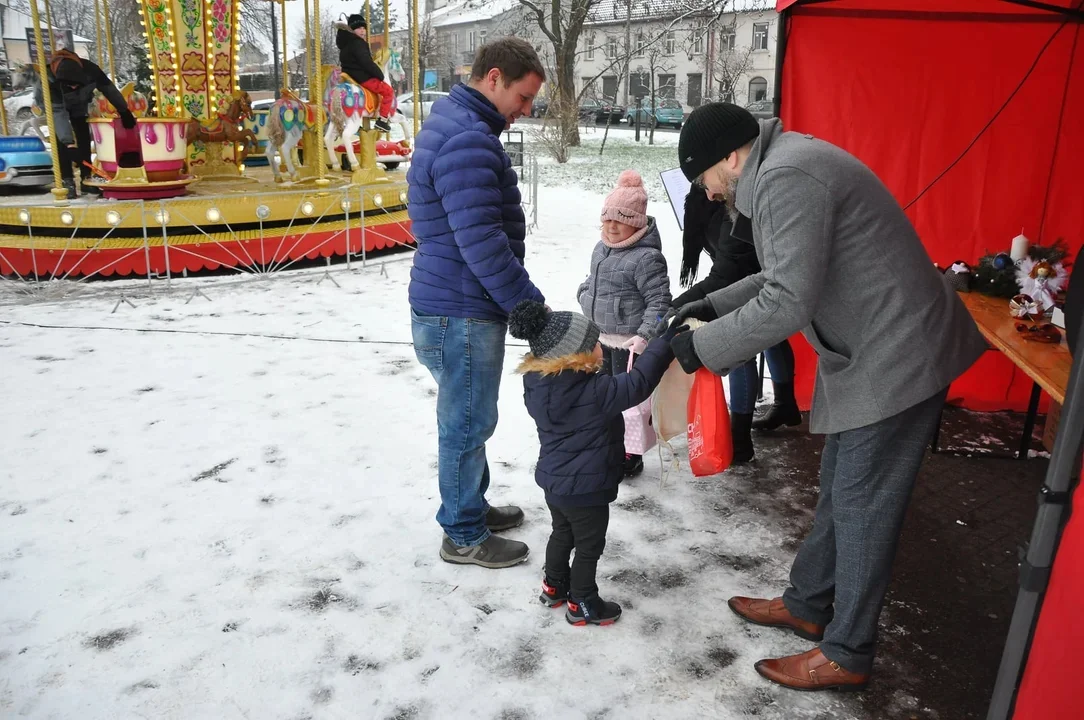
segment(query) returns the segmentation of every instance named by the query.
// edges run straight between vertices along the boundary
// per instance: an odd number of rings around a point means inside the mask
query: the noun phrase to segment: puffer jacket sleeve
[[[440,198],[456,243],[465,262],[491,299],[508,314],[522,300],[546,301],[541,292],[534,286],[523,264],[514,254],[503,226],[503,210],[505,202],[501,179],[505,171],[504,152],[496,138],[481,131],[470,130],[454,136],[443,146],[432,166],[434,189]]]
[[[646,401],[660,382],[664,373],[674,359],[674,355],[669,343],[673,334],[668,333],[651,341],[643,354],[637,358],[630,372],[616,375],[598,374],[594,377],[596,404],[602,414],[608,417],[615,416]]]
[[[644,300],[646,306],[642,322],[636,334],[646,339],[651,339],[657,335],[656,328],[669,311],[672,303],[666,260],[660,251],[653,251],[646,254],[639,262],[635,272],[637,288]]]
[[[593,298],[591,294],[591,289],[594,284],[593,281],[598,270],[598,257],[600,254],[600,248],[602,244],[598,242],[591,255],[589,275],[579,287],[577,293],[577,300],[580,305],[582,313],[589,318],[593,320],[591,308],[593,303]]]

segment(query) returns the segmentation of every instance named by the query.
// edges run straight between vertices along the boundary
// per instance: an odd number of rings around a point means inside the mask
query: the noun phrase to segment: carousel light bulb
[[[218,208],[212,207],[206,210],[206,219],[210,222],[219,222],[221,219],[221,213]]]
[[[106,222],[110,225],[115,227],[120,224],[121,218],[120,214],[116,211],[111,211],[107,212],[105,216]]]
[[[266,220],[270,215],[270,208],[266,205],[261,204],[255,209],[255,213],[258,219],[262,220]]]
[[[72,225],[74,222],[74,217],[71,212],[65,211],[60,214],[60,218],[61,222],[65,225]]]
[[[157,223],[161,225],[165,225],[169,223],[170,219],[170,215],[168,211],[163,209],[155,213],[154,219]]]
[[[378,193],[373,195],[373,201],[374,205],[378,207],[383,207],[384,201],[382,194]]]
[[[30,224],[30,213],[26,210],[20,210],[18,214],[18,218],[21,223],[26,224]]]
[[[311,216],[315,210],[314,205],[310,202],[307,201],[302,204],[301,209],[302,213],[307,216]]]
[[[401,203],[406,203],[407,201],[407,192],[402,190],[399,194],[399,199]]]
[[[343,211],[349,211],[353,205],[349,199],[345,199],[341,201],[340,206]]]

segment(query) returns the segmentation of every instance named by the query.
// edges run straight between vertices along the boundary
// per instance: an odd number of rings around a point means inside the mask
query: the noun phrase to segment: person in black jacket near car
[[[690,289],[674,300],[673,306],[678,308],[761,271],[750,232],[740,230],[744,224],[739,216],[737,231],[730,219],[725,203],[711,200],[703,191],[693,187],[686,197],[682,265],[679,279],[682,286]],[[754,421],[753,417],[760,377],[754,358],[729,372],[731,412],[731,428],[735,463],[750,462],[754,456],[751,429],[774,430],[784,425],[795,426],[803,421],[794,396],[794,354],[789,342],[785,340],[764,352],[774,388],[774,401],[769,411]],[[701,252],[706,252],[712,260],[712,268],[705,278],[695,283]]]
[[[380,97],[379,117],[373,126],[382,132],[390,132],[389,119],[393,113],[394,91],[385,81],[384,73],[372,58],[370,46],[367,40],[367,23],[361,14],[352,14],[347,19],[347,24],[337,23],[336,45],[340,52],[340,66],[343,73],[356,83]]]
[[[126,101],[113,82],[98,65],[64,48],[59,48],[53,55],[49,65],[50,87],[59,89],[71,126],[76,146],[58,150],[61,156],[61,176],[70,193],[74,188],[73,161],[79,168],[81,178],[84,182],[90,177],[91,143],[88,120],[89,108],[95,90],[101,92],[116,110],[124,127],[129,130],[136,126],[136,119],[129,109]],[[82,191],[100,194],[99,190],[85,185]]]

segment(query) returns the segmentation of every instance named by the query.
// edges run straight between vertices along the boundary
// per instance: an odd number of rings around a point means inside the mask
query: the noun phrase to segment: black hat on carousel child
[[[516,305],[509,317],[509,331],[512,336],[527,341],[532,354],[538,358],[556,358],[593,351],[599,339],[600,330],[593,322],[580,313],[564,311],[551,311],[541,302],[526,300]]]
[[[724,102],[715,102],[701,106],[692,112],[681,130],[678,145],[680,166],[686,178],[691,182],[704,172],[721,161],[733,152],[759,137],[760,124],[749,111],[737,105]]]
[[[363,15],[359,14],[350,14],[347,19],[347,25],[351,30],[355,30],[359,28],[367,28],[367,24]]]

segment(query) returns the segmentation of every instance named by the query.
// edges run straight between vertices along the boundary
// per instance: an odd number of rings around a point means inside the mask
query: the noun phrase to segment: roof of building
[[[26,29],[33,27],[32,20],[30,16],[10,7],[5,7],[0,9],[4,14],[3,23],[3,39],[8,40],[19,40],[26,41]],[[91,44],[92,40],[73,33],[73,42],[85,44]]]
[[[520,0],[459,0],[434,11],[427,17],[434,27],[442,27],[486,21],[495,18],[504,13],[521,6]]]
[[[587,24],[595,24],[619,22],[625,21],[631,15],[632,22],[672,18],[691,12],[694,16],[709,12],[718,12],[711,9],[711,4],[705,0],[632,0],[631,4],[626,0],[601,0],[590,8]],[[774,10],[775,4],[773,0],[729,0],[723,11],[727,13]],[[693,12],[703,6],[706,10]]]

